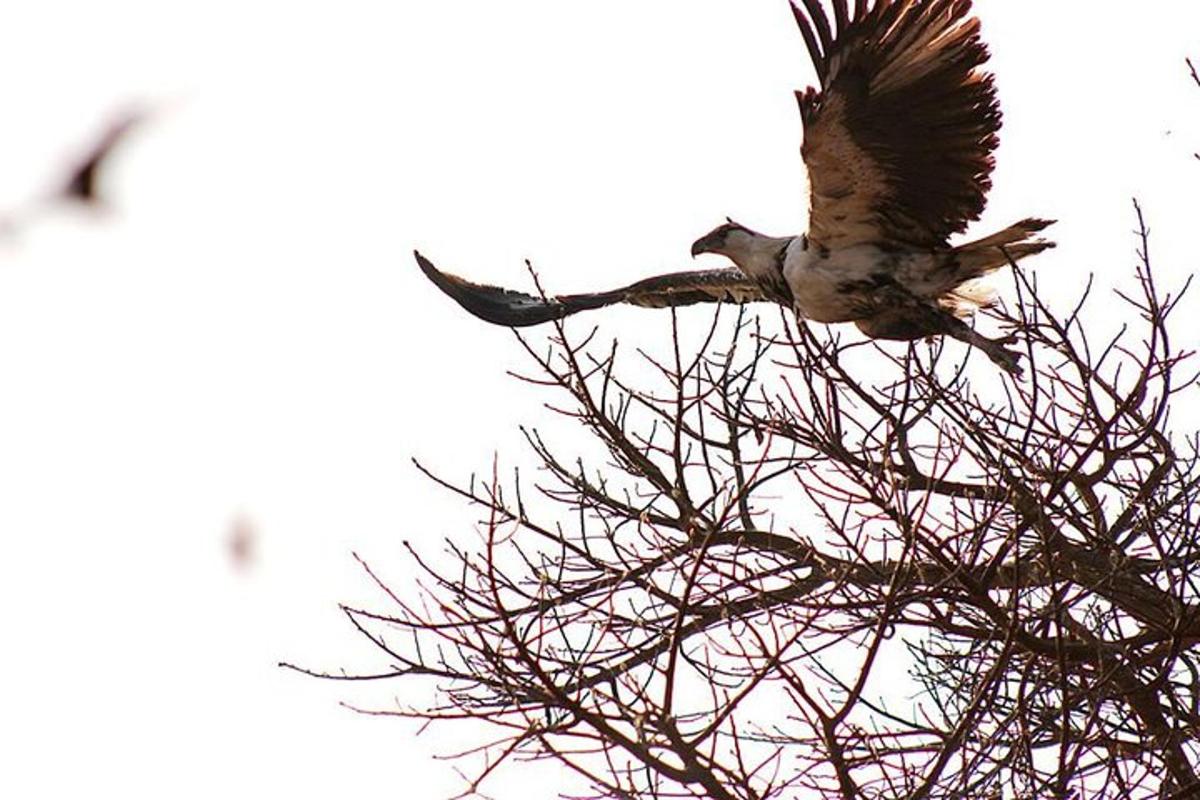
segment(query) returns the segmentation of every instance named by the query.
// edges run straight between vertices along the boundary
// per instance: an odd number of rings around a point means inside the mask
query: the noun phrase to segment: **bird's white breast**
[[[783,266],[784,277],[792,293],[797,313],[810,320],[827,323],[853,321],[864,316],[864,301],[868,301],[873,291],[891,282],[919,297],[935,297],[946,289],[938,282],[930,280],[934,260],[929,253],[886,251],[873,245],[859,245],[830,252],[810,245],[800,236],[789,247]]]
[[[834,252],[822,251],[798,236],[789,249],[783,265],[784,277],[792,293],[797,313],[810,320],[827,323],[849,321],[861,317],[861,307],[856,308],[854,293],[846,291],[848,285],[868,282],[881,271],[881,252],[873,246],[858,246]]]

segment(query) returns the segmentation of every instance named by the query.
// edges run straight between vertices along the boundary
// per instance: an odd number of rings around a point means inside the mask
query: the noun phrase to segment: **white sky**
[[[280,672],[280,658],[332,669],[379,665],[336,612],[338,601],[382,604],[350,559],[355,550],[401,583],[407,573],[399,542],[470,534],[469,513],[432,489],[408,464],[413,455],[455,477],[489,466],[492,452],[517,447],[516,424],[543,422],[542,397],[503,374],[524,364],[510,334],[471,319],[422,280],[409,255],[416,246],[444,267],[484,280],[524,286],[523,258],[533,258],[550,292],[598,288],[689,265],[688,245],[728,215],[767,233],[801,232],[806,218],[794,90],[811,81],[810,65],[783,0],[560,0],[344,2],[16,0],[0,28],[0,93],[6,119],[0,151],[0,209],[15,210],[54,181],[109,117],[135,101],[161,105],[161,113],[132,137],[105,177],[115,208],[104,217],[59,209],[0,246],[0,599],[6,656],[0,661],[0,796],[444,798],[458,787],[450,768],[429,755],[453,749],[458,733],[446,727],[413,742],[411,724],[353,716],[335,703],[361,697],[353,686],[327,684]],[[978,0],[1006,115],[993,194],[980,235],[1029,215],[1057,217],[1059,250],[1036,260],[1047,291],[1073,291],[1095,270],[1103,288],[1128,280],[1134,260],[1132,196],[1140,197],[1151,221],[1159,273],[1179,279],[1197,268],[1200,94],[1183,67],[1185,54],[1200,58],[1200,3],[1193,1]],[[259,530],[257,563],[245,574],[231,568],[225,541],[238,514]],[[625,309],[609,315],[625,338],[663,336],[665,316]],[[554,784],[491,786],[494,797],[554,797]]]

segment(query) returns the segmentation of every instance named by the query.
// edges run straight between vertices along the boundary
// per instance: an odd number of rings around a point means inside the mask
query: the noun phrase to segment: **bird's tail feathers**
[[[959,318],[964,319],[971,318],[976,311],[990,307],[996,302],[996,292],[994,288],[981,280],[975,279],[959,285],[939,298],[939,305]]]
[[[941,305],[960,317],[970,316],[975,310],[988,307],[994,302],[994,291],[978,279],[1002,267],[1055,247],[1055,243],[1036,235],[1053,224],[1053,220],[1028,218],[982,239],[954,248],[957,284],[941,298]]]
[[[1055,243],[1036,236],[1055,221],[1035,218],[1029,218],[982,239],[956,247],[954,253],[966,280],[980,277],[1009,263],[1009,256],[1014,261],[1054,247]]]

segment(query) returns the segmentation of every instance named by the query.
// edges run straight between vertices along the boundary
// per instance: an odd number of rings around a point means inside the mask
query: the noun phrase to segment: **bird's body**
[[[872,292],[892,284],[904,286],[916,296],[937,297],[944,291],[944,281],[936,281],[936,275],[945,271],[938,262],[946,260],[928,252],[887,251],[874,244],[860,244],[837,250],[826,250],[806,244],[805,237],[799,237],[789,251],[782,268],[784,278],[792,292],[794,311],[804,319],[824,323],[851,322],[861,318],[870,302]]]
[[[771,286],[776,300],[790,306],[805,320],[823,323],[856,322],[870,316],[899,291],[959,315],[987,302],[989,293],[969,284],[973,281],[1008,262],[1000,246],[1014,247],[1009,254],[1014,260],[1046,247],[1047,243],[1025,241],[1047,223],[1030,219],[988,239],[959,247],[917,248],[899,245],[887,246],[867,242],[831,249],[814,242],[808,236],[772,237],[754,233],[732,223],[717,229],[713,234],[726,237],[725,245],[710,245],[702,238],[694,248],[696,252],[718,252],[730,258],[742,272],[763,286]]]
[[[861,244],[833,251],[812,243],[807,236],[774,237],[751,234],[741,247],[724,251],[743,273],[768,290],[779,303],[789,305],[803,319],[823,323],[850,322],[860,318],[863,312],[863,295],[883,283],[896,282],[910,286],[924,295],[936,296],[931,278],[936,255],[912,251],[887,251],[874,244]]]
[[[988,56],[968,0],[855,0],[830,0],[832,20],[820,0],[792,0],[791,8],[817,72],[820,88],[797,93],[805,135],[801,151],[809,172],[811,213],[807,234],[767,237],[729,220],[693,244],[693,257],[708,252],[729,258],[737,269],[670,274],[607,292],[545,299],[476,284],[440,272],[418,254],[425,274],[475,315],[502,325],[533,324],[618,302],[647,306],[680,305],[704,301],[773,301],[793,308],[801,318],[822,323],[854,322],[869,337],[905,340],[946,334],[980,348],[1005,369],[1017,372],[1016,354],[975,332],[964,320],[990,299],[976,279],[1054,245],[1036,237],[1050,222],[1030,218],[985,238],[958,246],[948,241],[982,213],[1001,121],[992,76],[981,69]]]

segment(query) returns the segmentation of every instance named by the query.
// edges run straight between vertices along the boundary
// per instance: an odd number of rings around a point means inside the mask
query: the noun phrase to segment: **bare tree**
[[[1119,295],[1130,324],[1098,337],[1113,310],[1089,311],[1088,291],[1069,309],[1044,302],[1032,277],[1016,272],[1017,301],[1002,319],[1024,348],[1028,378],[1016,381],[954,362],[957,345],[917,345],[901,356],[772,317],[762,322],[728,309],[718,313],[700,346],[687,347],[673,319],[674,349],[666,358],[632,355],[561,327],[548,353],[522,339],[553,404],[605,449],[591,462],[527,430],[528,443],[543,468],[534,483],[519,475],[458,484],[429,476],[484,511],[477,547],[451,541],[437,558],[412,551],[425,578],[407,593],[387,587],[387,609],[345,608],[348,618],[387,658],[391,668],[358,679],[434,678],[441,688],[433,700],[424,681],[410,684],[428,702],[379,711],[424,720],[477,720],[495,726],[495,737],[462,755],[474,764],[469,792],[481,791],[494,768],[513,758],[555,759],[585,777],[593,796],[744,798],[1180,798],[1200,795],[1200,586],[1200,477],[1197,436],[1174,436],[1168,429],[1170,402],[1194,384],[1168,326],[1180,297],[1155,285],[1141,211],[1137,292]]]

